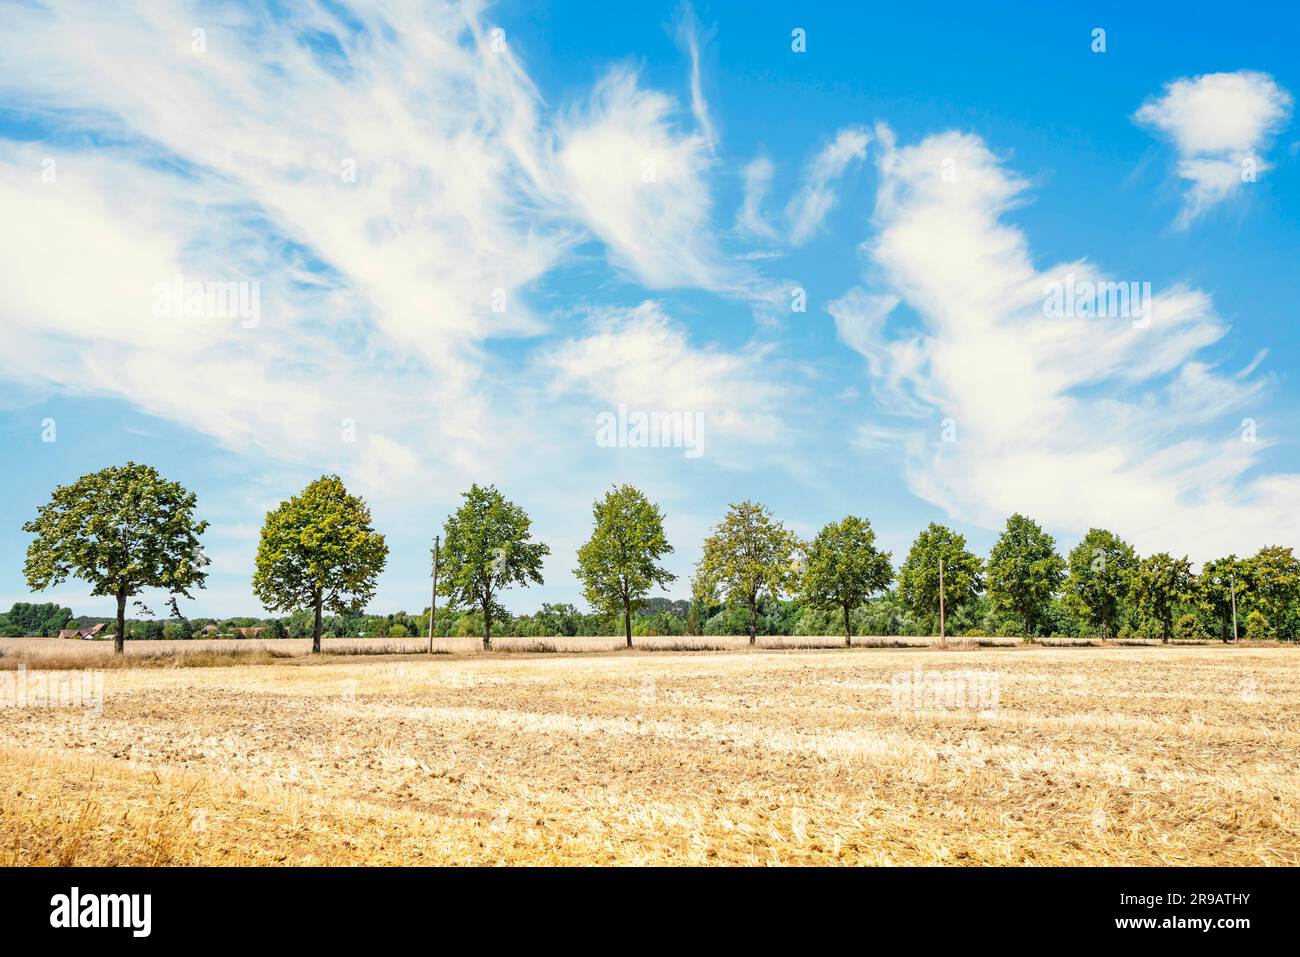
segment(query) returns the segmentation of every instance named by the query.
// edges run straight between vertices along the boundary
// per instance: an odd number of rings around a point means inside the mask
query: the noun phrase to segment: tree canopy
[[[320,653],[323,610],[328,609],[340,614],[360,611],[373,596],[389,551],[383,536],[372,527],[370,510],[362,499],[349,493],[338,475],[326,475],[312,482],[298,496],[292,497],[267,514],[257,553],[252,589],[268,609],[291,611],[308,608],[314,612],[313,653]]]
[[[1294,556],[1292,548],[1279,546],[1265,546],[1249,559],[1248,566],[1251,591],[1258,609],[1267,621],[1270,630],[1276,635],[1293,637],[1295,633],[1295,607],[1300,594],[1300,560]]]
[[[493,617],[509,617],[499,599],[500,592],[513,584],[543,584],[542,561],[550,552],[549,546],[532,540],[530,519],[523,509],[508,500],[492,485],[484,487],[475,484],[463,494],[464,504],[445,522],[438,592],[448,598],[453,607],[476,607],[482,614],[483,650],[490,650]]]
[[[624,484],[611,490],[593,505],[594,527],[591,537],[578,551],[578,568],[574,571],[583,585],[585,598],[594,608],[611,613],[622,612],[627,647],[632,647],[632,613],[645,604],[651,588],[670,584],[677,577],[657,563],[663,556],[674,551],[666,538],[661,510],[633,486]]]
[[[113,597],[117,603],[116,653],[124,652],[126,602],[144,589],[155,588],[192,598],[190,589],[203,586],[207,576],[199,539],[209,524],[195,517],[196,496],[178,483],[166,481],[151,467],[130,462],[84,475],[71,485],[56,487],[48,503],[40,507],[36,518],[24,524],[23,529],[35,536],[28,548],[24,572],[30,588],[40,591],[74,577],[90,583],[93,595]]]
[[[1234,554],[1206,562],[1203,566],[1196,582],[1197,599],[1200,606],[1211,614],[1218,625],[1220,637],[1225,640],[1240,636],[1246,607],[1251,601],[1251,578],[1249,561],[1240,559]],[[1235,605],[1238,611],[1237,634],[1232,636],[1233,609]]]
[[[749,638],[752,645],[756,642],[758,600],[764,593],[775,599],[797,587],[799,576],[796,558],[800,545],[798,538],[781,523],[773,518],[769,509],[751,500],[729,506],[727,513],[706,539],[695,578],[696,595],[712,597],[720,588],[726,600],[745,604],[750,612]]]
[[[939,561],[943,561],[943,590],[945,607],[951,610],[973,601],[983,586],[983,565],[980,559],[967,549],[965,537],[942,525],[931,523],[916,537],[898,574],[899,589],[908,608],[919,617],[936,617],[939,609]]]
[[[806,548],[805,565],[800,585],[800,599],[813,608],[841,611],[847,646],[851,645],[852,626],[850,618],[852,611],[873,595],[888,586],[894,577],[889,554],[879,551],[875,544],[875,534],[868,520],[854,516],[848,516],[839,521],[826,524]]]
[[[1173,612],[1177,603],[1194,600],[1196,593],[1196,583],[1187,557],[1175,558],[1168,553],[1160,552],[1142,559],[1136,566],[1132,575],[1132,598],[1138,609],[1160,625],[1163,639],[1167,641],[1173,635]]]
[[[1128,597],[1132,573],[1137,561],[1133,548],[1112,532],[1093,527],[1070,553],[1068,563],[1068,574],[1064,582],[1064,600],[1067,610],[1099,629],[1102,637],[1113,637],[1117,632],[1117,623],[1124,603]]]
[[[13,604],[9,612],[0,615],[0,637],[46,636],[53,637],[65,626],[72,617],[72,609],[53,603],[36,603],[18,602]]]
[[[1014,614],[1022,623],[1022,636],[1031,637],[1035,623],[1044,616],[1052,598],[1060,586],[1064,573],[1065,561],[1056,551],[1054,538],[1029,517],[1016,513],[1009,518],[1004,531],[993,547],[987,566],[987,584],[990,600],[995,611]]]

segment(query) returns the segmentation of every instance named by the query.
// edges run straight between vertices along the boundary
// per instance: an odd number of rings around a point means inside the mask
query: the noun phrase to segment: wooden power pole
[[[944,589],[944,582],[943,559],[939,558],[939,601],[941,642],[941,646],[946,647],[946,629],[945,612]]]
[[[1230,574],[1231,599],[1232,607],[1232,631],[1233,635],[1232,639],[1235,644],[1238,639],[1237,610],[1235,596],[1235,572]]]
[[[435,535],[435,541],[432,585],[431,605],[429,623],[429,648],[428,653],[432,655],[436,609],[436,600],[440,551],[440,536]]]

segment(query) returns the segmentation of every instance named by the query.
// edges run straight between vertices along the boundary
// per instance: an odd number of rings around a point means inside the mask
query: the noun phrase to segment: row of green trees
[[[0,637],[13,637],[36,636],[55,637],[61,629],[75,626],[68,624],[72,618],[72,609],[53,603],[34,603],[18,602],[13,605],[8,613],[0,614]]]
[[[1300,565],[1290,549],[1272,545],[1245,559],[1232,555],[1208,563],[1195,575],[1187,558],[1158,553],[1143,558],[1113,532],[1093,528],[1066,558],[1057,551],[1054,539],[1029,517],[1012,515],[986,562],[968,550],[964,536],[934,522],[919,534],[895,574],[891,555],[879,549],[869,520],[852,515],[826,525],[809,541],[803,541],[759,503],[734,503],[705,540],[685,612],[658,610],[663,629],[706,634],[720,622],[736,627],[738,610],[753,644],[764,616],[817,624],[834,615],[847,644],[865,621],[877,622],[883,634],[902,627],[932,629],[940,611],[959,631],[1034,634],[1078,627],[1100,636],[1198,637],[1207,618],[1226,639],[1236,614],[1244,619],[1248,637],[1295,637],[1300,626]],[[173,615],[183,623],[175,598],[203,586],[208,572],[198,540],[208,524],[195,516],[195,496],[145,465],[129,464],[97,471],[57,490],[24,529],[34,535],[24,568],[29,585],[38,591],[76,575],[118,602],[114,635],[119,653],[126,631],[125,604],[147,587],[170,591]],[[323,476],[267,514],[261,533],[252,585],[266,609],[292,613],[289,622],[267,619],[274,634],[310,630],[317,653],[328,615],[345,623],[373,619],[361,613],[373,596],[389,550],[364,501],[348,492],[339,476]],[[501,601],[507,588],[543,583],[542,564],[551,549],[533,538],[530,517],[494,487],[474,484],[444,526],[437,555],[437,594],[448,603],[433,625],[440,635],[478,629],[485,651],[496,633],[554,626],[557,606],[545,606],[536,618],[511,618]],[[661,510],[635,487],[621,484],[594,502],[592,536],[578,549],[575,571],[598,624],[619,620],[628,645],[653,592],[676,580],[661,562],[671,553]],[[385,618],[383,634],[412,634],[414,623],[405,615]]]

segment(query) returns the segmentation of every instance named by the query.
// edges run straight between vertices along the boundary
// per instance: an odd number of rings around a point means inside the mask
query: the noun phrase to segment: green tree
[[[1192,613],[1185,613],[1179,617],[1174,626],[1174,637],[1180,640],[1199,640],[1207,637],[1199,619]]]
[[[1219,622],[1221,640],[1228,641],[1231,636],[1233,616],[1234,594],[1238,620],[1238,634],[1241,630],[1240,619],[1245,617],[1246,608],[1251,599],[1251,577],[1249,561],[1240,559],[1235,554],[1209,561],[1204,564],[1197,579],[1196,598],[1199,605]]]
[[[730,505],[728,512],[706,539],[695,579],[697,597],[709,603],[720,588],[725,601],[744,603],[749,609],[749,636],[751,645],[756,643],[758,605],[760,596],[765,593],[776,599],[796,588],[798,580],[796,554],[800,546],[799,539],[780,522],[773,519],[770,510],[752,500]]]
[[[579,611],[574,605],[566,603],[543,603],[540,610],[534,617],[540,627],[539,637],[573,636],[578,635],[582,617]]]
[[[1292,618],[1297,600],[1300,596],[1300,561],[1294,557],[1292,547],[1267,546],[1260,549],[1248,562],[1254,606],[1258,608],[1271,625],[1275,633],[1285,637],[1294,637],[1284,632]]]
[[[657,563],[663,556],[674,551],[665,536],[661,510],[633,486],[626,484],[613,489],[592,505],[595,524],[591,537],[578,551],[578,567],[574,572],[583,583],[585,598],[594,609],[611,613],[622,612],[627,647],[632,648],[632,613],[644,605],[651,588],[670,584],[676,577]]]
[[[372,597],[389,552],[384,537],[373,529],[370,510],[361,498],[349,494],[339,476],[327,474],[309,484],[301,494],[285,501],[266,516],[258,549],[253,584],[255,594],[267,609],[293,612],[309,608],[313,613],[313,653],[320,653],[323,610],[327,608],[339,614],[358,613]]]
[[[1108,530],[1092,528],[1069,554],[1068,571],[1063,587],[1063,602],[1066,610],[1100,632],[1103,639],[1116,636],[1123,606],[1128,597],[1132,574],[1138,560],[1132,547]]]
[[[65,627],[72,615],[71,609],[52,603],[34,603],[18,602],[13,605],[8,613],[0,616],[0,633],[7,637],[40,636],[51,637],[57,636],[59,630]]]
[[[1245,618],[1245,638],[1252,640],[1261,640],[1266,638],[1269,630],[1269,623],[1265,616],[1258,610],[1252,610]]]
[[[965,537],[942,525],[932,523],[916,537],[898,574],[899,590],[904,602],[914,616],[925,621],[932,621],[939,611],[939,561],[943,561],[944,601],[946,609],[952,610],[975,600],[983,585],[983,568],[981,560],[967,549]]]
[[[1005,530],[993,547],[987,567],[988,594],[994,611],[1016,615],[1021,620],[1023,637],[1030,638],[1035,622],[1046,615],[1050,602],[1064,578],[1065,561],[1056,551],[1054,538],[1030,518],[1017,513],[1008,518]]]
[[[71,485],[55,488],[50,502],[40,507],[36,518],[24,524],[23,530],[36,535],[28,548],[24,571],[29,587],[37,591],[61,583],[71,576],[90,583],[93,595],[115,597],[117,604],[116,654],[124,652],[126,602],[145,588],[159,588],[191,598],[189,589],[205,585],[207,561],[200,550],[199,537],[209,524],[194,517],[196,497],[178,483],[165,481],[153,467],[129,462],[124,466],[107,468],[81,477]]]
[[[1135,568],[1132,577],[1132,597],[1140,613],[1149,617],[1159,624],[1164,642],[1172,636],[1174,607],[1179,603],[1193,600],[1196,595],[1196,582],[1191,572],[1189,560],[1185,557],[1177,559],[1162,551],[1142,559]]]
[[[464,503],[445,523],[439,590],[457,608],[476,608],[481,615],[483,650],[490,650],[493,618],[508,619],[508,613],[498,600],[499,593],[512,584],[542,584],[542,560],[550,551],[548,546],[532,540],[531,521],[523,509],[505,499],[495,486],[481,487],[475,484],[463,495]]]
[[[894,578],[889,554],[876,549],[874,532],[868,520],[854,516],[848,516],[839,521],[826,524],[807,547],[805,565],[800,584],[800,599],[803,604],[819,610],[839,610],[842,616],[846,646],[851,646],[852,627],[850,618],[852,611],[889,585]]]

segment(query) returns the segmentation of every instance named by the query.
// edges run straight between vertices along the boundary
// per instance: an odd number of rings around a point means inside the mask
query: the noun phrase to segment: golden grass
[[[197,669],[144,667],[106,671],[103,716],[36,708],[0,710],[0,864],[663,864],[1297,864],[1300,853],[1300,648],[1202,647],[918,650],[814,650],[327,658],[304,668],[300,659]],[[983,711],[897,708],[890,680],[919,666],[928,672],[985,671],[998,675],[999,705]],[[99,666],[98,651],[87,651],[82,663]]]
[[[15,668],[23,661],[30,667],[118,667],[167,665],[169,659],[186,658],[195,663],[218,663],[229,655],[247,655],[246,663],[254,663],[254,654],[262,654],[266,659],[309,655],[311,639],[205,639],[182,641],[129,641],[124,644],[125,657],[139,661],[115,661],[113,641],[90,641],[37,638],[0,639],[0,669]],[[623,636],[556,637],[503,637],[492,640],[494,653],[586,653],[626,651]],[[429,647],[428,638],[328,638],[321,640],[324,655],[396,655],[425,653]],[[634,638],[634,651],[705,651],[748,650],[748,639],[743,636],[660,636]],[[844,640],[835,636],[779,636],[758,638],[759,649],[841,648]],[[854,636],[854,647],[937,647],[938,637],[890,637]],[[437,654],[470,655],[482,653],[480,637],[434,638],[433,649]],[[1017,637],[972,639],[949,638],[948,645],[955,648],[979,645],[1013,647],[1024,643]]]

